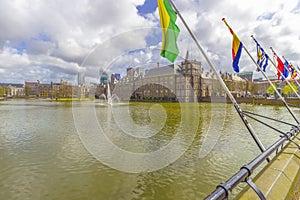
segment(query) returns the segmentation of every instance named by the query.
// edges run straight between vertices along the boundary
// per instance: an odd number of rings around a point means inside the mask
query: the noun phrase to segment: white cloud
[[[28,66],[30,63],[30,61],[27,54],[18,54],[18,53],[17,49],[9,48],[11,47],[6,47],[4,46],[2,50],[0,52],[0,64],[1,68],[6,68],[17,67]]]
[[[125,72],[124,65],[140,65],[159,62],[167,63],[165,59],[160,57],[158,47],[160,47],[159,39],[150,38],[149,33],[153,37],[160,37],[156,30],[146,29],[150,27],[158,27],[158,11],[142,16],[138,15],[137,5],[142,5],[146,0],[127,0],[117,1],[101,0],[97,1],[87,0],[44,1],[34,0],[19,0],[13,1],[5,0],[0,2],[0,56],[0,82],[19,82],[34,78],[30,70],[37,72],[35,79],[54,80],[73,77],[82,62],[87,69],[87,75],[94,76],[98,71],[100,67],[111,66],[112,62],[116,64],[115,71],[121,73]],[[223,71],[233,72],[231,65],[231,48],[232,36],[221,20],[224,16],[228,22],[251,53],[255,57],[255,45],[250,37],[252,33],[270,55],[269,46],[273,47],[279,55],[283,55],[295,65],[300,64],[300,28],[298,24],[300,19],[299,4],[298,0],[284,1],[280,0],[266,1],[256,0],[248,1],[226,0],[176,0],[176,5],[205,50],[213,62],[217,64],[217,68]],[[201,59],[202,63],[207,66],[178,16],[177,22],[181,30],[179,37],[180,57],[184,58],[187,49],[193,58]],[[240,63],[241,70],[255,70],[255,66],[244,51]],[[125,56],[125,54],[137,49],[144,49],[143,53],[136,53]],[[125,62],[122,67],[120,62]],[[17,76],[19,72],[23,76]]]
[[[47,68],[52,71],[54,65],[56,69],[60,69],[57,73],[74,73],[70,66],[65,64],[68,63],[73,66],[76,62],[79,66],[86,56],[96,47],[100,44],[121,33],[127,32],[135,29],[152,26],[153,22],[146,19],[138,14],[136,6],[144,4],[144,0],[132,0],[112,1],[104,0],[98,1],[86,0],[49,1],[27,0],[19,0],[15,1],[0,1],[0,24],[1,28],[0,39],[0,45],[8,46],[5,41],[10,40],[9,48],[24,51],[22,55],[17,52],[1,52],[0,69],[9,67],[13,68],[22,66],[24,70],[31,67],[36,67],[37,60],[39,65]],[[124,40],[105,50],[105,52],[118,51],[132,47],[134,43],[137,44],[145,44],[144,34],[141,36],[135,35],[133,31],[133,37]],[[13,77],[5,76],[0,77],[1,81],[21,81]]]
[[[229,0],[219,1],[215,0],[193,1],[186,0],[184,1],[176,1],[177,6],[181,13],[200,42],[202,46],[208,53],[210,57],[218,66],[223,71],[233,72],[231,65],[231,49],[232,37],[227,28],[221,20],[224,17],[256,60],[255,45],[250,36],[253,34],[271,57],[272,54],[269,48],[271,46],[278,51],[278,54],[283,55],[292,62],[299,62],[300,56],[300,42],[299,38],[300,28],[297,24],[300,19],[299,13],[294,10],[299,10],[298,1],[294,0],[288,2],[277,0],[271,2],[255,0],[249,1],[243,1]],[[241,70],[251,71],[256,69],[254,64],[243,50],[240,62]],[[182,32],[188,34],[185,29],[179,18],[177,20]],[[186,40],[182,33],[183,40],[186,45]]]

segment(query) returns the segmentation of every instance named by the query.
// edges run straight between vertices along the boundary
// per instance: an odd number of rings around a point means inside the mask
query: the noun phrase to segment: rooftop
[[[23,87],[24,84],[8,83],[0,83],[0,86],[10,86],[19,87]]]
[[[161,67],[154,68],[147,70],[146,69],[145,76],[146,77],[151,77],[162,76],[175,74],[179,74],[179,69],[180,69],[177,65],[171,64],[173,65],[169,65]]]

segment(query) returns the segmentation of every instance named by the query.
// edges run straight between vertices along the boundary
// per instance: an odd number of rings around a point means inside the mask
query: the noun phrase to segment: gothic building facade
[[[173,64],[160,67],[158,62],[157,67],[146,70],[144,75],[133,77],[125,76],[114,86],[110,88],[113,88],[112,93],[117,95],[122,100],[151,101],[168,101],[191,102],[197,102],[202,100],[202,98],[218,94],[214,91],[217,80],[216,77],[212,71],[204,71],[200,62],[195,60],[190,60],[186,58],[180,65]]]

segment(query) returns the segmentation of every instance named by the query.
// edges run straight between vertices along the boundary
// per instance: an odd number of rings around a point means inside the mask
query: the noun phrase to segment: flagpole
[[[297,67],[296,70],[298,74],[297,75],[300,73],[300,68],[298,64],[297,63]]]
[[[297,67],[295,67],[297,74],[298,77],[300,77],[299,75],[300,73],[299,69],[300,69],[297,63]],[[297,80],[298,86],[300,86],[298,81]],[[298,80],[299,80],[299,79],[298,78]]]
[[[299,122],[297,118],[295,116],[293,112],[290,108],[285,100],[282,96],[277,89],[266,75],[264,72],[254,59],[249,52],[245,46],[244,44],[243,47],[243,48],[251,59],[255,64],[259,70],[260,70],[262,74],[266,79],[274,90],[279,97],[290,113],[294,119],[297,123],[298,125],[299,123]]]
[[[251,59],[257,67],[261,72],[266,79],[274,90],[279,97],[282,101],[283,103],[286,107],[289,112],[297,123],[298,125],[299,123],[299,122],[297,118],[295,116],[293,112],[290,108],[285,100],[274,85],[272,83],[258,64],[251,55],[245,46],[246,45],[242,45],[242,47],[246,52]],[[225,24],[230,30],[232,34],[234,34],[232,30],[226,21],[224,17],[223,19],[222,19]]]
[[[296,79],[295,81],[297,82],[298,86],[300,86],[298,81]],[[288,70],[285,65],[284,64],[284,68],[287,70]],[[285,57],[283,56],[282,56],[284,59],[286,61]],[[296,68],[295,69],[297,72]],[[297,74],[298,76],[298,73]]]
[[[274,66],[277,70],[279,73],[280,71],[280,75],[287,81],[288,81],[281,71],[279,70],[278,69],[273,61],[270,59],[270,60]],[[299,99],[299,95],[291,85],[289,83],[289,85],[296,94],[298,97]],[[278,56],[272,47],[270,47],[270,48],[274,55],[276,55],[277,58]],[[300,87],[300,86],[298,82],[299,81],[296,81],[298,86]],[[289,69],[286,69],[285,64],[283,65],[285,69],[287,70]],[[285,59],[284,56],[283,58]]]
[[[282,56],[285,61],[288,62],[289,66],[290,64],[286,59],[284,56]],[[284,64],[284,68],[289,71],[289,70]],[[300,86],[298,81],[294,80],[297,82],[298,86]],[[296,71],[298,76],[298,73],[295,67],[294,68]]]
[[[284,79],[288,84],[293,91],[296,95],[298,98],[299,100],[300,98],[300,96],[294,88],[290,83],[290,82],[283,74],[280,70],[278,70],[275,64],[273,61],[273,60],[270,59],[270,56],[269,59],[275,68],[276,69],[277,69],[277,70]],[[299,87],[299,83],[297,81],[297,83]]]
[[[299,77],[298,80],[296,80],[297,83],[300,88],[299,80],[298,82],[299,78],[300,80],[300,75],[299,75],[300,73],[298,64],[297,67],[295,67],[297,74],[298,78]]]
[[[279,71],[280,74],[288,84],[293,91],[295,93],[298,98],[299,100],[300,98],[300,96],[294,88],[290,83],[290,82],[283,74],[280,70],[278,70],[276,66],[274,62],[269,58],[269,59],[275,68],[276,69]],[[295,80],[295,81],[299,87],[300,87],[300,86],[297,80]]]
[[[290,82],[283,74],[280,70],[278,70],[274,62],[269,58],[269,59],[274,66],[276,70],[277,69],[280,74],[288,84],[293,91],[300,100],[300,96],[294,88],[290,83]],[[297,82],[297,85],[300,86],[299,84],[295,79],[295,82]]]
[[[197,39],[187,24],[177,8],[172,0],[169,0],[169,1],[175,10],[181,20],[192,38],[196,44],[198,48],[204,57],[210,67],[213,71],[217,78],[221,84],[227,95],[230,99],[239,115],[246,127],[250,133],[255,142],[258,146],[262,153],[263,152],[265,151],[265,148],[262,143],[257,136],[254,131],[252,127],[249,123],[244,115],[242,110],[239,106],[237,102],[231,93],[221,77],[212,63],[208,57],[205,52],[202,48]]]
[[[297,76],[300,77],[299,75],[300,73],[298,64],[297,67],[294,66],[297,73]],[[298,77],[298,80],[295,80],[297,83],[300,88],[299,81],[298,82],[299,78]]]
[[[275,70],[276,68],[278,72],[279,71],[281,76],[285,78],[284,79],[288,84],[299,99],[300,99],[300,97],[296,90],[292,86],[286,77],[284,76],[283,75],[281,71],[277,69],[276,65],[275,64],[269,56],[268,57],[269,60],[275,68]],[[252,34],[251,37],[252,37],[255,42],[256,40]]]

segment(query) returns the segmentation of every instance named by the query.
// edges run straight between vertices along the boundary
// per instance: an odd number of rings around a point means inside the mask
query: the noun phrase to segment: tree
[[[25,86],[24,90],[25,96],[29,96],[30,94],[30,88],[27,86]]]
[[[282,90],[282,93],[286,95],[289,95],[294,93],[293,89],[288,85],[285,85]],[[297,89],[296,85],[292,82],[290,83],[292,87],[293,87],[296,92],[298,92],[298,87]]]
[[[4,88],[2,87],[0,87],[0,96],[3,96],[4,94]]]
[[[224,81],[229,90],[232,91],[234,90],[234,86],[233,82],[229,80],[226,80]]]
[[[271,85],[267,88],[266,93],[270,95],[274,95],[275,91],[273,87]]]
[[[251,92],[251,94],[254,94],[258,92],[261,87],[259,84],[256,84],[252,82],[248,82],[247,89],[247,90]]]

